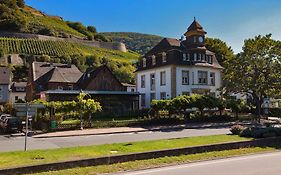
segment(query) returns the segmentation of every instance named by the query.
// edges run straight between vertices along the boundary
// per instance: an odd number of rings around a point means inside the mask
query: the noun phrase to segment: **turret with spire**
[[[207,33],[199,23],[194,16],[194,21],[192,23],[188,28],[184,35],[186,36],[186,40],[182,43],[188,48],[193,48],[204,47],[205,45],[205,34],[207,34]]]

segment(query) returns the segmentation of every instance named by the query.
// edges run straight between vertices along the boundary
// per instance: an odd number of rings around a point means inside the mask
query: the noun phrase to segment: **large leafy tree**
[[[227,61],[226,65],[227,69],[224,78],[227,82],[226,85],[228,90],[234,92],[243,92],[249,94],[256,109],[256,113],[259,117],[261,114],[261,106],[265,97],[273,97],[277,96],[281,94],[281,42],[272,39],[271,35],[261,36],[259,35],[252,39],[248,39],[244,41],[243,51],[234,58]]]
[[[206,38],[206,48],[211,51],[215,53],[216,55],[216,57],[219,63],[223,66],[225,65],[224,62],[231,59],[235,56],[233,51],[231,47],[226,44],[227,43],[219,39],[215,38]]]

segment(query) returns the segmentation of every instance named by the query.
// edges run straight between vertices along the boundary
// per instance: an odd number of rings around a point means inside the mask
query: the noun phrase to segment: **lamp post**
[[[80,100],[79,104],[80,110],[80,130],[83,130],[83,117],[82,114],[83,116],[82,111],[82,106],[83,108],[82,104],[83,106],[82,100],[84,99],[78,99]],[[83,93],[82,89],[81,88],[80,93],[79,95]]]

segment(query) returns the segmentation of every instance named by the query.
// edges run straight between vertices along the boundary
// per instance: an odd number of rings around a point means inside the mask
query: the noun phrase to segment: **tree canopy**
[[[206,48],[211,51],[215,53],[217,59],[220,64],[220,65],[225,66],[225,65],[224,61],[232,59],[235,56],[233,50],[223,41],[219,39],[215,38],[206,38]]]
[[[226,81],[226,86],[228,91],[235,92],[243,92],[251,95],[253,102],[256,107],[256,114],[259,115],[261,114],[261,105],[265,97],[273,97],[277,96],[281,94],[281,42],[272,39],[270,33],[269,35],[263,36],[259,35],[254,38],[245,40],[243,48],[243,51],[234,58],[231,59],[226,62],[226,72],[224,78]]]

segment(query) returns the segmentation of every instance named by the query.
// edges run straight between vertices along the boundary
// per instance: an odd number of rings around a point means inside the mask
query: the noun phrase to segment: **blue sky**
[[[184,33],[193,20],[194,15],[208,33],[207,36],[219,38],[227,42],[233,49],[236,53],[241,51],[244,39],[254,37],[255,35],[272,33],[274,39],[281,39],[281,0],[26,0],[27,4],[36,8],[48,14],[61,16],[66,20],[79,21],[86,25],[94,25],[99,32],[136,32],[160,35],[165,37],[178,38]]]

